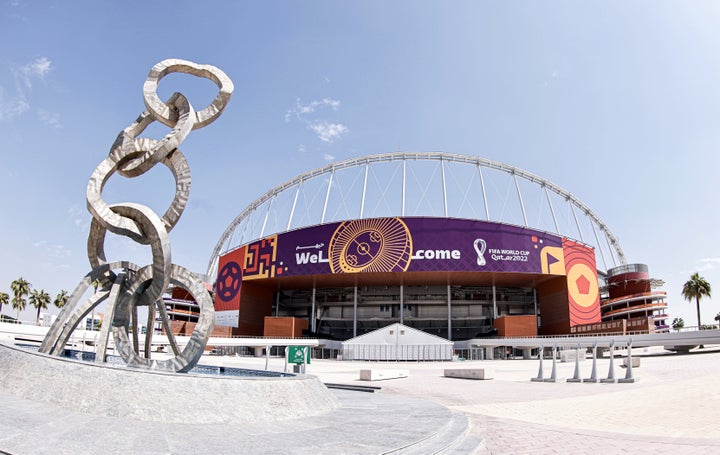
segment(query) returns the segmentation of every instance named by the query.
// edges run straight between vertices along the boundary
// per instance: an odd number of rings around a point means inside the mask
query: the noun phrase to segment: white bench
[[[360,380],[365,381],[371,381],[393,379],[401,378],[405,378],[409,376],[409,370],[405,369],[361,369],[360,372]]]
[[[444,369],[444,377],[459,378],[467,379],[484,380],[494,379],[494,370],[491,368],[485,367],[487,368],[479,368],[457,369]]]

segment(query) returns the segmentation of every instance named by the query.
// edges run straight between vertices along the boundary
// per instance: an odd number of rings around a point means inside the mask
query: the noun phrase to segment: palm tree
[[[36,325],[39,324],[39,318],[41,309],[47,309],[47,305],[51,303],[51,298],[47,292],[43,290],[33,290],[30,295],[29,299],[31,305],[37,308]]]
[[[2,306],[8,304],[9,302],[9,296],[7,293],[1,292],[0,293],[0,315],[2,311]]]
[[[61,290],[59,294],[58,294],[53,302],[53,305],[59,309],[62,309],[65,305],[69,299],[69,296],[66,290]]]
[[[25,298],[30,292],[31,284],[27,281],[21,277],[11,282],[11,289],[14,295],[12,300],[12,304],[13,308],[17,310],[17,321],[19,321],[19,315],[20,311],[24,310],[27,304]]]
[[[718,313],[714,318],[715,321],[718,321],[718,329],[720,329],[720,313]]]
[[[673,330],[674,328],[677,332],[678,331],[684,327],[684,320],[681,318],[674,318],[672,324]]]
[[[685,300],[690,302],[694,299],[696,303],[697,313],[698,331],[701,327],[700,304],[700,299],[703,297],[711,297],[711,286],[704,278],[700,276],[698,272],[695,272],[685,284],[683,285],[682,294]]]

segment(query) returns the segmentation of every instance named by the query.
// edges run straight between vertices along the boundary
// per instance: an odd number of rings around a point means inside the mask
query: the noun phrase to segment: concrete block
[[[360,380],[367,381],[385,380],[390,379],[404,378],[409,376],[409,369],[361,369],[360,372]]]
[[[487,367],[483,368],[457,369],[444,369],[444,376],[447,377],[468,379],[483,380],[488,380],[494,378],[494,369]]]
[[[632,357],[632,366],[633,368],[637,368],[640,367],[640,357]],[[628,359],[626,356],[623,360],[622,366],[625,367],[629,366],[628,365]]]
[[[576,358],[576,349],[569,349],[560,351],[560,362],[575,362]],[[586,349],[580,349],[580,353],[579,360],[581,362],[586,360]]]

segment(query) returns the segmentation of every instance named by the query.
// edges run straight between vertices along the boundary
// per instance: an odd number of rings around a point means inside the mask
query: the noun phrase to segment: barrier
[[[609,344],[609,354],[610,352],[609,363],[608,376],[600,381],[602,383],[615,383],[616,381],[614,374],[614,344],[616,343],[612,339]]]
[[[592,346],[593,359],[592,364],[591,377],[583,380],[583,383],[598,383],[597,372],[597,342],[594,342]]]
[[[629,338],[627,345],[627,357],[625,360],[627,367],[625,379],[621,379],[617,382],[624,383],[634,383],[635,379],[633,376],[633,366],[632,349],[632,338]]]
[[[566,382],[575,383],[579,383],[583,381],[580,377],[580,368],[579,364],[580,360],[580,344],[578,343],[576,347],[575,354],[575,368],[573,377],[566,380]]]
[[[619,379],[615,377],[614,356],[615,358],[615,342],[612,338],[609,343],[608,348],[610,353],[607,377],[599,379],[597,372],[597,355],[598,341],[592,342],[592,366],[590,378],[581,379],[580,361],[585,359],[581,353],[582,347],[579,341],[576,343],[574,351],[575,363],[574,373],[572,377],[565,380],[569,383],[633,383],[638,380],[633,375],[633,368],[639,367],[641,359],[632,357],[632,337],[627,340],[627,357],[623,359],[623,366],[627,368],[625,377]],[[531,378],[531,382],[558,382],[557,375],[557,345],[553,344],[552,357],[553,363],[550,377],[545,378],[544,373],[543,361],[544,345],[540,345],[539,356],[539,368],[537,377]],[[570,357],[569,353],[566,350],[565,359]]]
[[[538,376],[534,378],[531,379],[532,382],[544,382],[543,356],[544,354],[544,345],[541,344],[539,350],[539,369]]]
[[[553,345],[552,356],[552,361],[553,359],[552,366],[551,374],[550,378],[546,378],[543,382],[557,382],[557,368],[556,364],[557,350],[557,345]]]

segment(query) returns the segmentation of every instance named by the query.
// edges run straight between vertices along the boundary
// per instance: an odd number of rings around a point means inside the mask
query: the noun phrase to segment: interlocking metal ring
[[[128,329],[135,300],[138,292],[148,281],[153,280],[153,273],[151,268],[147,266],[141,269],[118,302],[112,328],[116,348],[128,366],[140,366],[154,370],[178,372],[187,372],[195,365],[202,355],[213,327],[214,313],[213,304],[208,293],[197,276],[183,267],[173,264],[169,275],[171,283],[188,291],[200,307],[200,313],[198,321],[189,340],[181,353],[170,359],[159,361],[139,356],[128,339]]]
[[[193,129],[199,129],[213,122],[222,112],[228,103],[234,89],[234,85],[224,72],[214,66],[198,64],[189,61],[176,59],[167,59],[156,64],[150,72],[143,86],[145,105],[157,120],[168,126],[173,127],[176,122],[170,107],[161,101],[157,94],[157,89],[160,80],[168,74],[178,72],[189,74],[211,80],[218,86],[219,92],[215,99],[205,108],[195,113]]]
[[[116,234],[126,236],[141,244],[147,244],[148,240],[135,222],[112,211],[102,197],[102,191],[109,177],[125,162],[142,152],[122,149],[122,153],[118,150],[99,164],[89,180],[86,192],[87,205],[88,209],[93,216],[104,228]],[[162,161],[171,171],[175,180],[175,196],[162,218],[165,227],[168,232],[176,225],[187,204],[191,183],[190,170],[186,159],[179,149],[176,149]]]
[[[168,105],[172,107],[179,113],[177,121],[171,132],[160,141],[149,139],[135,139],[150,124],[156,120],[146,111],[134,123],[121,132],[111,150],[111,155],[117,153],[121,156],[129,156],[136,152],[144,152],[142,156],[122,163],[118,168],[118,173],[125,177],[136,177],[143,174],[149,170],[156,164],[164,159],[183,142],[193,127],[194,110],[186,98],[181,93],[174,93],[168,101]],[[116,147],[120,147],[121,151],[115,152]]]
[[[111,211],[127,219],[133,220],[146,236],[151,247],[153,259],[152,270],[154,279],[149,287],[145,289],[142,298],[143,305],[148,305],[160,298],[168,285],[171,266],[171,255],[169,237],[159,217],[149,208],[140,204],[126,203],[125,204],[108,206]],[[95,268],[105,263],[104,243],[106,230],[97,219],[93,219],[88,240],[88,257],[92,267]]]
[[[98,166],[90,177],[86,191],[87,207],[93,217],[87,244],[89,261],[93,269],[78,285],[41,344],[40,352],[60,355],[78,324],[101,304],[105,304],[105,314],[109,323],[103,325],[96,347],[96,362],[104,363],[111,326],[117,348],[128,365],[174,372],[185,372],[193,368],[202,354],[214,324],[214,310],[212,301],[199,276],[171,262],[169,233],[177,223],[187,204],[190,187],[190,173],[187,161],[178,148],[191,130],[203,127],[216,119],[227,105],[234,88],[229,78],[219,68],[171,58],[153,66],[143,87],[144,99],[147,110],[118,135],[107,156]],[[130,178],[144,174],[160,162],[167,166],[175,177],[175,197],[161,218],[147,206],[133,203],[108,205],[102,198],[102,191],[109,177],[115,173]],[[221,89],[213,103],[197,113],[184,95],[175,92],[165,104],[158,99],[156,91],[160,79],[171,72],[183,72],[212,80]],[[199,322],[182,352],[178,347],[162,297],[171,283],[188,290],[200,307]],[[105,254],[105,238],[108,231],[131,238],[137,242],[151,247],[153,263],[140,269],[129,262],[115,262],[108,264]],[[150,360],[156,308],[160,314],[168,341],[175,355],[172,359],[159,362]],[[148,330],[145,336],[145,357],[139,354],[137,310],[139,306],[148,306]],[[161,140],[138,137],[150,124],[157,120],[173,129]],[[96,287],[96,292],[82,304],[80,300],[90,286]],[[127,335],[131,327],[133,335],[132,346]]]

